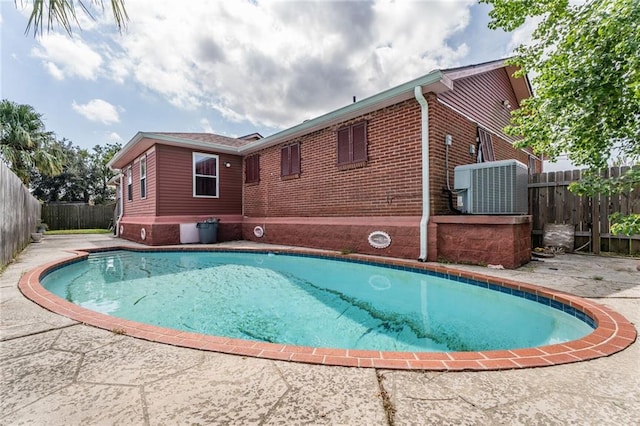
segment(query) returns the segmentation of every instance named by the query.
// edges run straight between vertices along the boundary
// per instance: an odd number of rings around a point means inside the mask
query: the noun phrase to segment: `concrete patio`
[[[251,358],[175,347],[141,340],[84,325],[47,311],[22,296],[16,287],[22,274],[35,267],[70,255],[65,250],[135,244],[106,235],[47,236],[40,244],[31,244],[0,276],[0,425],[31,424],[63,425],[75,424],[379,424],[592,424],[631,425],[640,423],[640,343],[614,355],[590,361],[542,368],[485,372],[427,372],[321,366]],[[510,278],[576,294],[613,308],[636,325],[640,322],[640,273],[636,269],[638,259],[576,255],[564,255],[527,265],[513,272],[466,265],[458,268]],[[237,247],[254,243],[225,243]]]

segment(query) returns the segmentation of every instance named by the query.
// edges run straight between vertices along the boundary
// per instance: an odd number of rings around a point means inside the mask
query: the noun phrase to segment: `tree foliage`
[[[533,76],[535,96],[522,102],[521,107],[512,113],[511,125],[505,131],[510,134],[521,136],[520,147],[531,146],[537,154],[543,154],[552,160],[565,153],[575,165],[589,167],[592,176],[573,189],[596,192],[620,189],[619,182],[609,181],[600,177],[613,156],[622,156],[637,164],[640,159],[640,51],[640,0],[588,0],[584,3],[573,4],[566,0],[480,0],[493,5],[489,27],[513,31],[532,19],[538,22],[530,44],[519,46],[510,62],[522,67],[521,75],[526,72]],[[631,170],[623,179],[626,190],[640,190],[640,170]],[[625,232],[640,233],[640,227],[626,227]],[[621,216],[617,215],[612,219],[620,220]]]
[[[92,200],[97,204],[102,204],[115,199],[115,189],[108,185],[109,180],[115,176],[115,172],[106,165],[121,148],[119,143],[113,144],[99,145],[93,146],[93,152],[89,154],[90,182],[90,188]]]
[[[0,104],[0,160],[4,161],[13,172],[28,186],[32,172],[37,171],[42,174],[53,176],[60,174],[63,168],[63,155],[51,132],[46,131],[42,116],[29,105],[22,105],[3,99]]]
[[[94,146],[91,152],[73,145],[71,141],[64,139],[60,141],[56,140],[52,132],[46,130],[41,115],[28,105],[20,105],[4,99],[0,104],[0,161],[4,161],[8,166],[31,190],[34,196],[45,202],[93,202],[99,205],[115,199],[115,191],[107,182],[116,174],[106,166],[110,159],[122,148],[119,143]]]
[[[63,28],[68,34],[72,34],[72,28],[74,24],[80,27],[76,10],[79,9],[93,20],[97,9],[104,10],[104,0],[91,0],[87,1],[77,0],[14,0],[16,5],[21,5],[32,4],[33,8],[25,32],[26,34],[32,29],[34,37],[42,33],[46,22],[47,31],[50,31],[57,24]],[[128,17],[123,0],[111,0],[110,5],[114,20],[119,30],[122,31],[126,26]]]
[[[116,174],[105,165],[122,146],[118,144],[108,144],[104,146],[96,145],[91,152],[73,145],[70,141],[65,140],[58,142],[60,150],[64,152],[64,167],[62,173],[56,176],[50,176],[38,173],[34,173],[31,186],[33,195],[46,203],[59,202],[92,202],[96,204],[105,204],[115,199],[115,189],[108,185],[108,181]]]

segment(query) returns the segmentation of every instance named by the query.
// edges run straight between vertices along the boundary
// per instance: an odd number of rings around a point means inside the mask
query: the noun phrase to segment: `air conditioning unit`
[[[494,214],[528,214],[528,171],[525,165],[515,160],[506,160],[457,166],[454,170],[454,188],[457,195],[458,209],[464,213],[489,215]]]

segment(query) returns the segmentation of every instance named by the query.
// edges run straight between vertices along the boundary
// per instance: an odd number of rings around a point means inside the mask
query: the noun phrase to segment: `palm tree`
[[[45,0],[20,0],[21,4],[33,2],[33,9],[29,19],[25,33],[28,33],[32,27],[34,36],[43,31],[45,17],[47,21],[47,30],[50,31],[56,22],[61,25],[68,34],[71,34],[73,21],[78,27],[79,24],[76,13],[76,4],[86,14],[93,19],[94,18],[91,10],[97,7],[104,9],[104,0]],[[115,22],[120,32],[124,29],[128,20],[128,16],[124,6],[124,0],[110,0],[111,7]],[[14,0],[17,6],[18,0]]]
[[[0,160],[4,161],[15,174],[28,186],[31,172],[36,169],[41,173],[52,176],[61,173],[63,168],[63,156],[56,144],[52,133],[46,131],[41,114],[37,113],[30,105],[21,105],[3,99],[0,103]]]

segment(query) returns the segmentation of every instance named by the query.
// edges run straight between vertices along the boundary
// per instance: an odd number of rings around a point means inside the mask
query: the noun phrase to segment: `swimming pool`
[[[611,338],[611,314],[581,299],[515,283],[456,273],[448,269],[412,265],[402,262],[380,266],[370,260],[349,255],[346,262],[331,258],[288,253],[175,252],[145,250],[96,253],[43,269],[37,276],[58,298],[27,280],[20,287],[26,294],[33,290],[66,314],[87,323],[139,337],[186,346],[272,358],[345,365],[448,369],[514,368],[580,360],[571,353],[589,346],[599,346],[600,352],[582,356],[599,355]],[[186,309],[175,309],[181,299],[187,301]],[[247,280],[241,285],[238,280],[239,274]],[[327,315],[338,323],[327,323]],[[212,314],[213,306],[223,310]],[[156,283],[148,278],[156,275]],[[266,302],[256,308],[257,301]]]
[[[580,317],[560,304],[555,308],[526,298],[524,292],[514,295],[467,282],[456,281],[419,271],[393,269],[365,263],[357,263],[307,256],[267,253],[218,252],[212,253],[151,252],[116,251],[90,255],[88,259],[51,272],[42,281],[43,286],[54,294],[84,308],[124,319],[185,331],[266,342],[317,347],[390,351],[418,351],[439,352],[511,349],[540,346],[579,339],[592,332],[595,327],[590,317]]]

